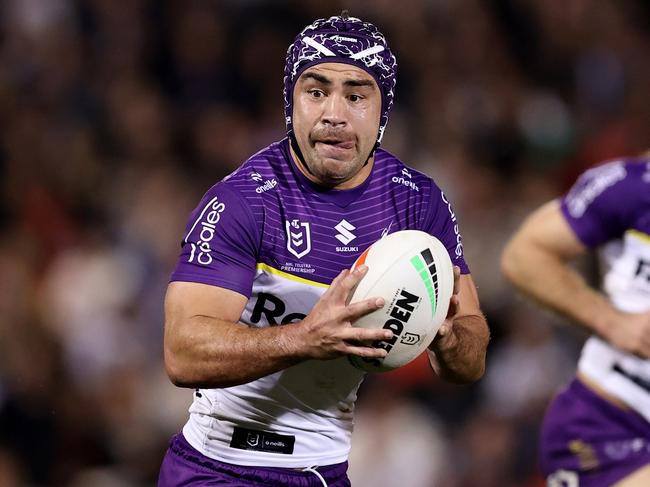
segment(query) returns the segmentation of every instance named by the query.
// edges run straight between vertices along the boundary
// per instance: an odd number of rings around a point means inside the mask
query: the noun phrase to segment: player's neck
[[[347,190],[352,189],[364,183],[369,176],[374,165],[374,154],[370,157],[365,165],[353,176],[347,180],[335,185],[327,184],[322,181],[308,169],[302,159],[295,152],[292,144],[289,144],[290,152],[292,158],[301,173],[314,184],[336,190]]]

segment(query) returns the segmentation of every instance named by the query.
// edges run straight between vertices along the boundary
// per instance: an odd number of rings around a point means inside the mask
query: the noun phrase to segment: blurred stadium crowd
[[[362,389],[350,473],[355,485],[362,487],[531,487],[543,485],[536,468],[536,436],[541,414],[554,389],[570,376],[583,335],[520,301],[499,276],[499,255],[503,241],[528,210],[564,190],[580,170],[604,158],[638,152],[647,145],[650,122],[649,6],[644,0],[332,0],[328,2],[241,0],[2,0],[0,8],[0,480],[2,486],[140,487],[154,485],[167,440],[184,423],[191,392],[174,388],[166,378],[162,360],[162,299],[189,213],[204,191],[259,149],[283,136],[282,71],[287,44],[307,23],[349,7],[351,14],[377,23],[390,41],[399,63],[396,103],[383,145],[407,163],[434,177],[449,195],[461,222],[466,254],[493,332],[486,378],[471,387],[448,386],[435,380],[421,361],[393,373],[371,376]],[[591,274],[593,262],[583,263]]]

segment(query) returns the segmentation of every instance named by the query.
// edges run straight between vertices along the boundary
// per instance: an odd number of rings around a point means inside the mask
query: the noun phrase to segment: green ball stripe
[[[414,255],[410,260],[411,263],[417,271],[423,282],[427,290],[431,304],[432,313],[432,317],[434,316],[437,307],[436,298],[432,277],[427,267],[424,262],[423,258],[419,255]]]

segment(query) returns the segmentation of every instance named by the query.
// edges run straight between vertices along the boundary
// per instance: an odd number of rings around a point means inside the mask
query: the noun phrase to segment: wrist
[[[301,322],[278,326],[277,343],[278,349],[281,355],[288,359],[293,359],[297,361],[302,360],[309,359],[306,344],[304,329],[301,325]]]
[[[600,313],[598,313],[596,318],[591,321],[591,327],[593,332],[604,339],[609,339],[612,330],[620,320],[619,313],[613,309],[608,309]]]
[[[436,335],[428,347],[428,351],[434,352],[443,353],[452,349],[457,345],[458,339],[454,332],[454,324],[445,322],[441,327]]]

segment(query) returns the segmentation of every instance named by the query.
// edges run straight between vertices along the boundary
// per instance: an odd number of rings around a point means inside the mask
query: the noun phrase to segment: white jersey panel
[[[189,443],[204,455],[221,461],[242,465],[264,465],[274,467],[296,468],[339,463],[347,460],[350,448],[354,402],[364,373],[352,366],[346,358],[326,361],[307,361],[249,383],[229,388],[199,390],[190,409],[190,419],[182,430]],[[242,316],[242,322],[257,327],[276,326],[280,323],[301,319],[315,304],[328,286],[290,275],[261,264],[258,268],[253,287],[253,293]],[[230,447],[235,426],[295,438],[295,443],[291,454]],[[253,434],[250,441],[256,441]]]
[[[641,414],[650,422],[650,390],[640,384],[645,383],[650,386],[650,361],[623,352],[597,337],[593,336],[588,339],[583,349],[577,369],[610,394],[620,399]],[[632,230],[625,233],[622,241],[613,242],[604,248],[603,257],[609,268],[605,274],[603,288],[616,308],[629,313],[637,313],[650,310],[650,235]]]

